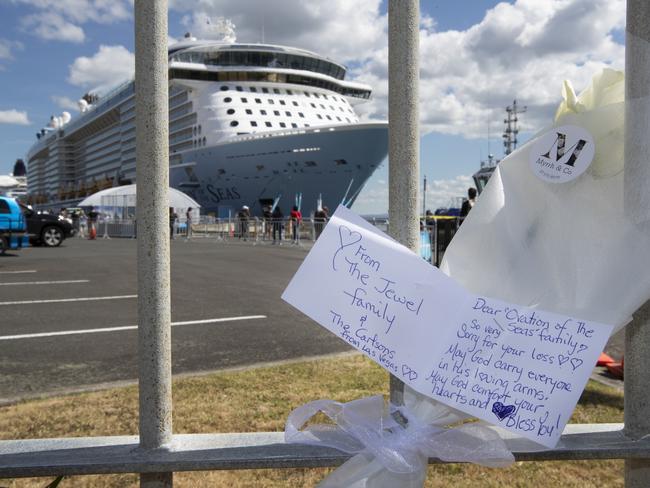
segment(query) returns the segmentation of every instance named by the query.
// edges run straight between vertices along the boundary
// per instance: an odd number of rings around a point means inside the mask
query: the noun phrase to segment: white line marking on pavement
[[[49,337],[71,335],[99,333],[104,332],[111,332],[131,330],[136,330],[138,325],[131,325],[127,326],[91,329],[74,330],[40,333],[0,336],[0,341]],[[252,316],[244,316],[209,319],[191,321],[173,322],[170,324],[174,326],[204,324],[237,321],[267,318],[265,315],[254,315]]]
[[[14,301],[0,302],[0,306],[7,305],[18,305],[29,304],[50,303],[70,302],[87,301],[110,300],[119,299],[136,298],[138,295],[127,295],[123,296],[115,296],[93,297],[58,299],[32,300],[20,301]]]
[[[38,271],[34,270],[19,270],[15,271],[0,271],[0,274],[18,274],[31,273],[35,273]]]
[[[30,285],[38,285],[61,284],[85,283],[87,283],[91,280],[61,280],[59,281],[45,281],[23,282],[14,282],[0,283],[0,286],[9,286]]]

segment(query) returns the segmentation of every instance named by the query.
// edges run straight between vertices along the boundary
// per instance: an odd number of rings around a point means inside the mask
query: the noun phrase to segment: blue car
[[[0,254],[4,254],[5,250],[13,250],[29,246],[29,241],[26,226],[26,222],[18,202],[14,198],[4,197],[0,196]]]

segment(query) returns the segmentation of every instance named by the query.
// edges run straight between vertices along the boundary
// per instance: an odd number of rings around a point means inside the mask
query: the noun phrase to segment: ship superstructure
[[[278,200],[287,207],[293,203],[295,194],[301,193],[305,214],[313,210],[318,196],[329,206],[353,202],[366,181],[387,154],[387,123],[360,123],[353,106],[370,98],[370,86],[344,80],[346,70],[344,66],[310,52],[288,47],[258,44],[232,44],[190,39],[169,47],[170,184],[191,195],[208,211],[222,216],[245,204],[260,214],[263,205]],[[98,99],[87,96],[82,104],[84,111],[68,123],[56,118],[49,129],[38,134],[39,139],[27,155],[29,191],[35,203],[73,201],[106,187],[135,182],[135,86],[132,80]]]

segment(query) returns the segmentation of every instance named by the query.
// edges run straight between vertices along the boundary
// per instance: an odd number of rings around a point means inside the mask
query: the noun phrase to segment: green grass
[[[288,414],[292,409],[309,401],[326,398],[344,402],[379,393],[387,394],[388,377],[383,370],[365,358],[357,355],[233,372],[219,373],[174,381],[174,433],[188,433],[282,431]],[[134,386],[105,391],[79,394],[26,402],[0,408],[0,439],[119,435],[137,434],[137,390]],[[623,486],[623,461],[582,461],[578,462],[540,462],[518,463],[506,469],[493,469],[457,464],[430,466],[426,486],[431,487],[590,487],[608,487]],[[177,473],[174,477],[176,487],[297,487],[314,486],[330,469],[284,469],[215,472]],[[575,423],[623,422],[623,394],[612,388],[590,381],[571,419]],[[95,487],[138,486],[138,475],[111,475],[107,476],[84,476],[65,478],[59,487]],[[0,486],[44,488],[51,479],[30,479],[0,480]]]

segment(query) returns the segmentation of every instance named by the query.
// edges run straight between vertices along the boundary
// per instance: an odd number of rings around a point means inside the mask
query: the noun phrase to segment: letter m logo
[[[555,161],[558,162],[563,159],[567,160],[560,162],[573,167],[575,162],[579,156],[580,153],[588,142],[580,138],[573,146],[566,149],[566,134],[556,132],[557,136],[553,143],[547,152],[541,156],[552,160],[551,153],[555,148]],[[570,157],[566,158],[569,153]]]

